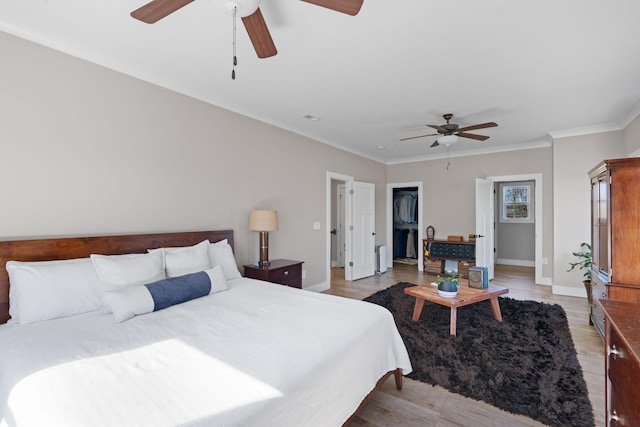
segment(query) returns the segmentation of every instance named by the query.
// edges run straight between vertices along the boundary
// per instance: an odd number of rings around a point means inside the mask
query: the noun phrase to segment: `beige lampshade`
[[[252,210],[250,216],[249,226],[249,230],[254,231],[278,231],[278,214],[276,210]]]

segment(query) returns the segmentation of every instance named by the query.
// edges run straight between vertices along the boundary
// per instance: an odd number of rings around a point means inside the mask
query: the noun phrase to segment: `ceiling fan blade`
[[[457,131],[463,132],[471,130],[475,130],[480,129],[494,127],[499,126],[494,122],[489,122],[487,123],[479,124],[465,127],[457,129],[459,130]]]
[[[489,139],[489,136],[479,135],[461,132],[457,134],[460,137],[468,138],[483,141]]]
[[[428,135],[423,135],[411,137],[403,138],[398,141],[404,141],[409,140],[426,137],[431,136],[435,136],[440,134],[430,134]]]
[[[302,0],[302,1],[313,4],[333,10],[339,12],[354,16],[357,15],[360,10],[364,0]]]
[[[431,148],[436,147],[440,145],[438,141],[437,140],[429,147]]]
[[[146,23],[151,24],[156,22],[192,2],[194,0],[154,0],[133,11],[130,15],[134,18]]]
[[[449,132],[448,130],[441,126],[435,125],[426,125],[432,128],[437,130],[440,133],[445,134]]]
[[[265,58],[273,56],[277,54],[276,48],[259,7],[253,14],[242,18],[245,27],[256,52],[259,58]]]

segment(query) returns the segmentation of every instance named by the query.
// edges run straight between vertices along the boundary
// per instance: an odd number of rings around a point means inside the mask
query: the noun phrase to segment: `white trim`
[[[327,171],[326,176],[326,212],[325,225],[326,223],[325,232],[326,233],[325,240],[325,255],[326,253],[325,263],[326,269],[325,274],[326,282],[310,287],[314,289],[320,285],[328,286],[325,290],[330,288],[331,274],[331,235],[329,231],[329,227],[331,223],[331,214],[332,202],[331,198],[332,188],[332,180],[342,181],[346,182],[354,180],[354,177],[333,172]]]
[[[552,291],[553,295],[562,295],[567,296],[587,298],[586,292],[584,288],[568,286],[553,286]]]
[[[604,124],[568,129],[549,131],[548,134],[554,139],[586,135],[621,130],[625,128],[618,123],[604,123]]]
[[[500,258],[496,259],[496,264],[527,267],[535,267],[535,261],[525,260],[511,259]]]
[[[490,154],[523,150],[552,147],[551,141],[543,140],[539,140],[535,141],[516,144],[505,145],[467,150],[457,152],[451,150],[448,156],[449,158],[473,156],[486,154]],[[417,162],[447,158],[446,152],[440,152],[428,155],[405,158],[393,159],[386,162],[385,165],[391,165]]]
[[[622,120],[619,121],[620,125],[624,128],[625,128],[634,120],[640,115],[640,102],[639,100],[629,112],[627,116]]]
[[[485,178],[497,182],[526,181],[535,181],[534,197],[535,223],[535,284],[551,284],[551,279],[542,277],[542,248],[543,244],[542,240],[543,222],[543,197],[542,193],[543,185],[543,173],[536,173],[534,174],[508,175],[506,176],[493,176]]]
[[[537,285],[552,286],[552,281],[550,277],[541,277],[536,283]]]
[[[386,206],[387,226],[386,240],[387,244],[387,264],[388,268],[393,268],[393,189],[395,188],[418,187],[418,252],[419,253],[417,267],[418,265],[418,271],[422,272],[423,270],[422,254],[423,206],[424,202],[423,195],[423,182],[407,182],[403,183],[387,183],[387,202]]]
[[[304,290],[309,291],[321,293],[330,289],[330,281],[326,281],[326,282],[319,283],[315,285],[313,285],[309,287],[305,287]]]

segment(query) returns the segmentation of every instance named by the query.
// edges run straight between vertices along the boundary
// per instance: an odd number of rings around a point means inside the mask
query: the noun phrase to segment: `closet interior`
[[[393,234],[393,258],[394,262],[417,264],[420,252],[418,249],[419,245],[418,220],[418,206],[419,204],[417,187],[409,187],[405,188],[393,188],[393,221],[394,225]]]

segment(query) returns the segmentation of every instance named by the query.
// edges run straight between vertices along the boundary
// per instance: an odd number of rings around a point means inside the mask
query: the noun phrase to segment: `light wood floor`
[[[405,378],[403,391],[396,391],[392,376],[361,411],[350,426],[422,426],[541,426],[542,424],[527,417],[511,414],[484,403],[463,397],[441,388]],[[595,416],[596,426],[605,426],[604,381],[604,361],[602,340],[594,327],[589,325],[587,313],[589,309],[586,298],[552,295],[550,287],[534,284],[534,268],[497,265],[495,269],[495,279],[490,283],[509,288],[508,298],[532,300],[561,305],[566,312],[574,343],[587,385]],[[431,283],[433,277],[417,271],[417,266],[396,263],[393,268],[383,274],[351,282],[344,281],[344,269],[332,269],[331,288],[327,293],[357,299],[361,299],[401,281],[419,284]]]

